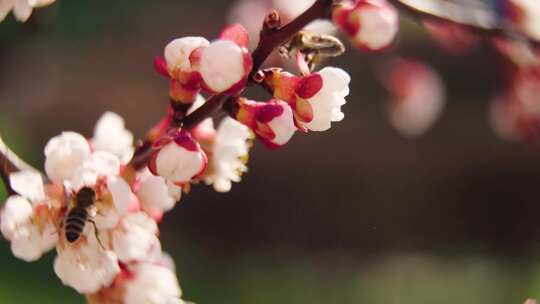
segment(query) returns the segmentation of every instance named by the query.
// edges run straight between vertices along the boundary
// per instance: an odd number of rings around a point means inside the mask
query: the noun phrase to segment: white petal
[[[157,210],[166,212],[172,209],[175,205],[178,200],[169,193],[169,187],[165,179],[161,176],[157,176],[149,175],[150,176],[145,176],[140,185],[138,193],[137,193],[139,198],[142,205],[145,210]]]
[[[283,145],[287,143],[292,137],[297,129],[294,123],[293,115],[292,110],[288,104],[282,101],[278,101],[282,106],[284,110],[281,115],[271,120],[268,124],[274,132],[276,136],[272,141],[274,143],[278,145]]]
[[[191,72],[191,63],[189,59],[192,52],[196,49],[200,47],[206,47],[210,44],[208,40],[203,37],[182,37],[184,38],[179,38],[172,41],[165,47],[164,56],[168,67],[171,71],[176,69],[180,69],[182,71],[187,72]]]
[[[107,207],[102,208],[94,215],[93,219],[96,224],[97,229],[100,231],[104,231],[115,228],[120,220],[120,216],[115,208],[111,208],[110,206],[105,206]]]
[[[112,251],[104,250],[97,246],[92,246],[84,244],[77,247],[69,246],[58,251],[58,255],[55,260],[54,265],[55,272],[64,284],[73,288],[77,291],[82,294],[94,293],[103,287],[109,286],[120,271],[117,257]]]
[[[366,46],[372,50],[378,50],[387,47],[394,39],[398,30],[398,17],[397,13],[394,9],[386,7],[365,7],[357,10],[358,17],[357,17],[360,23],[359,30],[355,38],[359,43]]]
[[[203,79],[209,88],[218,93],[226,91],[241,80],[246,74],[244,63],[244,54],[241,48],[231,41],[219,40],[211,43],[208,47],[203,50],[200,65],[200,72]]]
[[[309,130],[316,131],[324,131],[328,130],[331,126],[331,122],[336,121],[340,121],[344,116],[340,109],[341,105],[345,104],[345,99],[337,94],[327,94],[319,94],[314,98],[309,100],[312,107],[313,113],[313,120],[308,123],[305,123],[305,125]]]
[[[30,224],[20,228],[11,240],[11,249],[13,253],[16,257],[25,261],[30,262],[38,260],[41,256],[43,254],[38,230],[34,225]]]
[[[17,0],[1,0],[0,3],[0,22],[4,20],[11,10],[13,9],[14,3]]]
[[[321,91],[339,94],[341,97],[345,97],[349,95],[349,85],[351,80],[350,76],[347,72],[342,69],[333,67],[326,67],[318,72],[321,76],[323,80],[323,87]]]
[[[13,238],[16,233],[18,228],[25,225],[30,222],[33,215],[33,209],[31,203],[25,198],[21,196],[15,195],[9,197],[6,202],[3,208],[0,218],[0,225],[1,231],[5,238],[9,240]]]
[[[100,177],[105,177],[119,174],[120,170],[120,160],[112,153],[100,151],[94,153],[86,160],[82,164],[75,172],[68,186],[74,190],[78,190],[81,186],[94,186],[97,181]]]
[[[33,8],[40,7],[41,7],[49,5],[55,2],[55,0],[27,0],[30,6],[35,7]]]
[[[156,235],[158,231],[157,224],[145,213],[139,212],[127,215],[121,222],[120,226],[113,231],[112,240],[114,250],[120,260],[125,263],[151,261],[161,258],[161,245]]]
[[[89,144],[83,136],[77,133],[71,132],[63,132],[62,134],[51,139],[47,144],[44,150],[45,156],[45,169],[48,176],[51,180],[57,183],[61,183],[65,180],[70,179],[83,161],[89,157],[91,153]]]
[[[131,204],[136,201],[136,198],[132,191],[130,187],[125,180],[120,177],[116,176],[110,176],[107,180],[107,186],[112,196],[115,207],[119,215],[123,215],[127,213],[130,205]]]
[[[38,202],[45,199],[44,189],[42,176],[39,173],[30,171],[19,171],[21,172],[12,173],[10,176],[10,184],[13,189],[19,194],[27,198],[33,202]]]
[[[209,175],[205,177],[206,184],[213,184],[215,190],[219,192],[227,192],[231,190],[231,181],[240,182],[240,174],[247,171],[244,161],[247,157],[249,148],[248,141],[252,136],[251,131],[244,125],[231,118],[227,117],[221,122],[216,135],[212,157],[213,157],[210,163],[212,167]]]
[[[163,177],[176,183],[183,183],[188,182],[203,169],[205,160],[201,152],[194,151],[190,151],[178,145],[174,142],[171,142],[159,151],[159,153],[156,159],[156,166],[158,174]]]
[[[96,151],[107,151],[117,156],[120,160],[122,164],[127,164],[130,160],[134,152],[133,141],[133,134],[125,128],[125,124],[123,118],[117,114],[112,112],[106,112],[98,121],[94,131],[93,144]]]
[[[38,260],[43,254],[53,248],[57,242],[58,236],[52,224],[48,225],[47,228],[42,231],[34,224],[30,223],[18,229],[11,240],[11,248],[14,255],[19,258],[25,261],[30,262]]]
[[[22,22],[26,22],[30,16],[32,12],[32,6],[29,5],[28,0],[15,0],[15,4],[13,10],[13,12],[17,20]]]
[[[125,304],[161,304],[181,297],[181,292],[176,275],[166,267],[145,263],[136,265],[133,270],[134,274],[133,280],[127,283],[124,301]]]

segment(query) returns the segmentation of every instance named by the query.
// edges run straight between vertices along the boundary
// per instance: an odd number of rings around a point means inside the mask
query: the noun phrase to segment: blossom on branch
[[[225,92],[229,94],[234,94],[239,92],[244,89],[249,74],[253,66],[252,59],[247,48],[249,41],[249,37],[247,32],[241,25],[237,24],[225,28],[221,34],[219,39],[213,42],[207,47],[202,49],[201,53],[199,70],[203,80],[204,87],[211,93],[220,93]]]
[[[276,69],[270,71],[265,80],[266,84],[273,90],[275,98],[288,102],[294,111],[294,115],[297,126],[302,130],[321,131],[325,131],[331,128],[331,122],[339,122],[345,117],[340,108],[346,103],[345,98],[349,93],[350,76],[342,69],[331,67],[326,67],[315,73],[300,77]]]
[[[178,185],[183,185],[189,183],[195,177],[201,174],[206,168],[208,160],[206,155],[197,142],[192,137],[189,132],[180,129],[176,129],[161,137],[153,146],[154,152],[149,164],[150,171],[155,175],[160,176]]]
[[[294,122],[293,112],[290,106],[284,100],[272,99],[266,102],[258,102],[245,99],[241,99],[238,103],[238,108],[235,116],[238,121],[251,128],[266,146],[270,148],[278,148],[286,144],[293,136],[297,129]]]
[[[334,23],[341,30],[348,35],[354,45],[360,49],[370,51],[379,51],[388,48],[394,40],[397,34],[399,27],[399,18],[397,10],[385,0],[359,0],[354,3],[346,1],[336,8],[333,12],[332,19]]]

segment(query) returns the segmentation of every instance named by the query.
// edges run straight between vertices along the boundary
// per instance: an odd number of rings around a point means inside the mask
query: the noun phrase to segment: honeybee
[[[279,48],[279,52],[281,56],[291,60],[296,54],[296,52],[300,52],[304,57],[311,72],[319,62],[326,57],[336,57],[343,54],[345,51],[345,47],[339,39],[331,35],[319,34],[304,30],[299,32],[286,43]]]
[[[63,223],[64,233],[66,240],[70,243],[76,242],[80,237],[83,232],[87,222],[89,222],[94,226],[94,230],[97,239],[101,246],[103,247],[100,240],[99,241],[98,232],[95,223],[91,218],[89,209],[93,206],[96,200],[96,193],[91,187],[82,187],[75,195],[73,202],[73,207],[68,212]]]

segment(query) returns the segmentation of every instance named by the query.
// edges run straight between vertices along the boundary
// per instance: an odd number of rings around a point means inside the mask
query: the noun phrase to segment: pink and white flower
[[[342,69],[331,67],[327,67],[317,72],[301,77],[277,70],[273,70],[266,78],[266,82],[269,87],[273,89],[275,98],[283,100],[289,103],[294,111],[295,120],[297,125],[301,130],[322,131],[328,130],[331,126],[331,122],[339,122],[345,117],[340,108],[346,103],[345,98],[349,93],[350,76]]]
[[[207,165],[207,159],[206,155],[199,145],[191,136],[189,132],[182,130],[176,130],[163,137],[154,144],[154,152],[151,160],[149,164],[149,169],[154,175],[163,177],[167,180],[179,185],[187,184],[195,177],[201,174],[205,169]]]
[[[293,112],[290,106],[284,100],[273,99],[266,102],[258,102],[245,99],[241,99],[238,104],[239,108],[235,115],[236,119],[253,130],[265,145],[270,148],[278,148],[286,144],[293,136],[297,129],[294,122]]]
[[[401,134],[410,137],[418,136],[426,132],[434,123],[441,114],[445,104],[445,94],[444,85],[438,74],[431,68],[426,65],[416,61],[406,60],[397,60],[392,62],[388,79],[385,80],[385,84],[392,95],[388,114],[390,122]]]
[[[54,262],[54,271],[64,284],[73,288],[78,292],[82,294],[88,294],[96,292],[102,288],[110,285],[120,272],[120,268],[117,255],[112,251],[107,249],[101,248],[97,239],[90,232],[86,232],[84,242],[80,242],[73,246],[67,245],[58,247],[58,255]]]
[[[91,149],[87,140],[80,134],[73,132],[64,132],[60,135],[52,138],[47,144],[44,149],[45,157],[45,170],[48,177],[55,183],[61,183],[65,180],[71,179],[75,172],[85,159],[89,158],[91,154]]]
[[[249,38],[247,31],[240,24],[235,24],[224,29],[221,34],[219,39],[213,42],[201,51],[200,64],[198,69],[201,74],[205,88],[212,93],[220,93],[225,92],[231,94],[237,93],[244,88],[249,74],[253,66],[252,58],[247,49]]]
[[[174,303],[178,302],[182,294],[179,284],[174,272],[168,268],[159,264],[141,263],[129,268],[130,274],[129,278],[125,280],[123,285],[125,289],[124,300],[124,304],[151,304]]]
[[[227,116],[220,124],[213,140],[208,168],[204,175],[204,181],[209,185],[213,185],[214,189],[219,192],[226,192],[230,191],[233,182],[239,182],[243,173],[247,171],[246,161],[247,162],[252,134],[248,127]]]
[[[157,236],[158,232],[157,223],[144,212],[129,213],[122,219],[117,227],[112,231],[112,247],[119,260],[124,263],[128,263],[144,261],[151,261],[159,259],[161,255],[161,245]]]
[[[10,185],[18,194],[9,197],[4,206],[0,218],[0,229],[5,238],[11,242],[11,248],[14,255],[19,258],[26,261],[33,261],[37,260],[46,252],[54,248],[58,239],[54,222],[54,215],[49,212],[49,200],[45,195],[42,177],[38,173],[29,171],[22,171],[10,175]]]
[[[399,26],[399,17],[396,9],[385,0],[359,0],[355,3],[349,2],[344,3],[339,7],[333,11],[332,17],[334,24],[349,36],[353,44],[360,49],[371,51],[378,51],[389,47],[394,40],[397,34]]]
[[[125,127],[124,119],[116,113],[110,112],[106,112],[98,121],[94,130],[94,135],[91,141],[95,151],[104,151],[112,153],[119,158],[122,164],[127,164],[131,159],[134,153],[133,138],[133,134],[128,130]]]
[[[182,194],[182,189],[178,186],[160,176],[152,175],[149,171],[145,170],[140,177],[140,184],[137,193],[142,209],[150,214],[159,215],[165,212],[172,210],[176,204],[176,203],[180,201]]]
[[[169,78],[170,82],[169,94],[172,100],[188,104],[194,101],[201,88],[201,74],[195,69],[198,67],[200,59],[200,51],[209,46],[209,41],[202,37],[184,37],[173,40],[165,48],[164,53],[164,57],[159,57],[155,59],[154,63],[157,71],[161,74]]]
[[[12,11],[16,19],[21,22],[26,22],[29,18],[34,8],[37,8],[49,5],[55,2],[55,0],[2,0],[0,3],[0,22],[4,20],[9,12]]]

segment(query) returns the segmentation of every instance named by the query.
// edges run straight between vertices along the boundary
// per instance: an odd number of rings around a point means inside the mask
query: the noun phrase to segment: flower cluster
[[[164,180],[148,176],[143,170],[131,179],[126,176],[125,164],[130,160],[133,153],[133,135],[125,129],[123,120],[115,113],[106,113],[98,122],[92,139],[88,140],[76,132],[65,132],[51,139],[44,148],[47,183],[38,172],[28,171],[17,172],[10,175],[10,186],[18,193],[8,198],[0,217],[1,231],[5,238],[10,241],[13,254],[26,261],[34,261],[56,246],[57,256],[54,262],[55,273],[64,284],[91,298],[102,298],[101,303],[176,303],[180,302],[181,291],[169,258],[161,249],[157,225],[159,218],[156,214],[169,210],[180,197],[180,189],[174,185],[167,185]],[[78,194],[82,191],[90,191],[93,195],[89,204],[83,207]],[[67,233],[66,224],[80,227]]]
[[[16,194],[9,197],[0,216],[1,232],[10,243],[14,255],[26,261],[34,261],[53,248],[57,251],[53,269],[62,282],[85,296],[90,303],[164,304],[181,303],[181,291],[171,258],[162,251],[158,225],[166,212],[172,210],[194,183],[206,183],[219,192],[228,192],[247,170],[248,154],[255,134],[267,147],[276,148],[285,145],[297,131],[324,131],[345,117],[341,109],[346,102],[351,79],[343,69],[327,67],[314,72],[310,70],[319,60],[308,67],[305,51],[313,52],[313,46],[292,48],[296,54],[299,76],[277,68],[254,72],[254,63],[261,64],[248,50],[249,35],[242,25],[237,24],[225,28],[216,40],[210,41],[202,37],[186,37],[175,39],[165,46],[163,55],[154,59],[154,66],[169,82],[169,110],[167,116],[148,133],[146,141],[134,147],[134,137],[125,127],[124,119],[110,111],[100,118],[90,139],[74,132],[64,132],[50,140],[45,147],[44,176],[36,171],[11,172],[9,184]],[[260,85],[272,95],[268,101],[255,101],[241,96],[248,85]],[[220,110],[229,116],[216,119],[211,115]],[[320,17],[325,15],[321,8]]]

